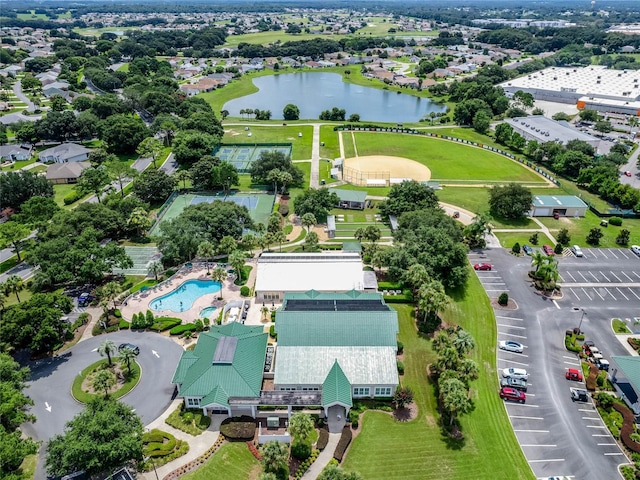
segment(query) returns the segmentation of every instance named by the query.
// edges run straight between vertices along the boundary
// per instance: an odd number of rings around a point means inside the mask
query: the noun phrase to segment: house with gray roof
[[[69,184],[76,183],[84,170],[90,167],[90,162],[68,162],[66,163],[57,163],[50,165],[47,169],[45,176],[48,181],[53,184]]]
[[[32,146],[27,144],[10,144],[6,145],[0,145],[0,159],[7,161],[23,161],[28,160],[31,156],[32,150]]]
[[[42,151],[38,154],[40,161],[44,163],[49,162],[61,163],[74,162],[79,162],[87,160],[90,154],[93,150],[75,143],[64,143]]]

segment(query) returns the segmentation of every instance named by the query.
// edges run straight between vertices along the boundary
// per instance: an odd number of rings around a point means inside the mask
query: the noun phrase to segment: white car
[[[571,250],[576,257],[583,257],[583,253],[579,246],[577,245],[573,245],[571,248]]]
[[[632,251],[635,255],[640,256],[640,246],[636,245],[632,245],[631,249]]]
[[[508,340],[509,341],[500,341],[499,344],[499,348],[503,350],[506,350],[512,352],[519,353],[523,353],[524,349],[523,345],[517,342]]]
[[[528,380],[528,375],[526,370],[518,368],[505,368],[502,372],[502,377],[505,378],[519,378],[524,380]]]

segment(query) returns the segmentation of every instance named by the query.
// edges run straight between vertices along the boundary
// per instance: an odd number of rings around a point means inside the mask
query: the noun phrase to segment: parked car
[[[589,401],[589,397],[587,391],[583,389],[572,389],[571,392],[571,397],[574,402],[576,401],[587,402]]]
[[[139,355],[140,349],[139,351],[139,347],[133,344],[129,343],[123,343],[118,346],[118,350],[120,351],[125,349],[127,348],[131,350],[136,354],[134,355]]]
[[[582,381],[583,380],[583,376],[581,372],[577,369],[571,368],[569,368],[565,374],[565,378],[568,380],[578,381]]]
[[[543,248],[543,250],[546,255],[550,256],[554,255],[554,251],[552,247],[548,245],[545,245],[541,248]]]
[[[572,253],[577,257],[583,257],[583,253],[581,249],[578,245],[573,245],[571,248]]]
[[[625,176],[630,177],[632,176],[631,172],[629,171],[625,171],[624,174]]]
[[[604,359],[600,359],[595,362],[596,367],[600,370],[609,371],[610,364],[608,360]]]
[[[474,267],[475,270],[492,270],[492,265],[489,263],[478,263],[480,264],[475,264]]]
[[[632,245],[631,250],[635,255],[640,256],[640,246],[636,245]]]
[[[526,395],[524,392],[508,387],[502,387],[500,391],[500,398],[505,400],[509,400],[516,401],[521,403],[525,403],[526,399]]]
[[[526,370],[518,368],[505,368],[502,372],[502,377],[505,378],[517,378],[525,380],[528,380],[528,374]]]
[[[506,350],[512,352],[519,353],[523,353],[524,349],[523,345],[518,342],[517,342],[509,340],[505,341],[500,341],[499,344],[499,348],[503,350]]]
[[[78,301],[78,306],[81,307],[85,307],[89,305],[93,300],[93,296],[89,293],[88,292],[84,292],[79,296]]]
[[[521,391],[526,392],[528,387],[527,381],[522,379],[509,377],[507,378],[502,378],[500,383],[502,387],[510,387]]]
[[[533,248],[530,246],[526,244],[525,243],[522,247],[522,251],[523,250],[525,254],[530,256],[533,255]]]

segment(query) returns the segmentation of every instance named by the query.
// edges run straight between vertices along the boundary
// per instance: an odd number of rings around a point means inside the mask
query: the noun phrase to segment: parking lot
[[[502,368],[523,368],[529,373],[525,404],[505,400],[505,408],[519,443],[536,477],[565,476],[578,479],[620,478],[617,472],[617,465],[628,461],[600,418],[590,398],[588,402],[574,402],[571,398],[572,389],[585,387],[584,383],[566,380],[565,373],[568,368],[580,368],[578,357],[564,348],[563,332],[580,321],[581,311],[574,311],[575,302],[554,302],[535,293],[527,279],[531,259],[527,257],[514,257],[503,249],[492,249],[479,252],[470,252],[469,259],[472,264],[486,262],[492,264],[492,269],[476,272],[489,297],[496,298],[504,291],[517,303],[517,310],[496,310],[497,341],[510,340],[523,344],[523,354],[497,349],[497,374],[500,379]],[[560,259],[561,265],[567,264],[566,272],[587,271],[581,269],[591,258],[607,260],[604,255],[627,265],[627,273],[632,272],[628,266],[631,259],[619,254],[617,260],[612,253],[587,250],[584,258],[566,257]],[[598,324],[598,336],[605,327],[604,319],[596,319],[596,311],[590,308],[589,317],[583,325]],[[611,350],[617,341],[609,339],[603,346],[607,353],[621,354]],[[609,272],[599,264],[592,272]],[[640,296],[640,277],[637,282]]]
[[[591,249],[583,249],[583,257],[564,257],[560,259],[559,264],[560,277],[559,281],[566,299],[585,305],[601,304],[610,301],[621,303],[638,304],[640,300],[640,259],[628,249],[602,249],[595,248]]]

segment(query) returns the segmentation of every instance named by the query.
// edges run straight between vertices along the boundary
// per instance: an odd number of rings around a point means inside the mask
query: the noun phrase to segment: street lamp
[[[581,333],[581,326],[584,318],[586,314],[586,311],[582,308],[578,309],[582,311],[582,312],[578,327],[578,334]]]
[[[145,462],[150,460],[152,464],[156,478],[156,480],[160,480],[159,479],[155,465],[155,462],[153,461],[153,457],[149,456],[150,457],[146,457],[143,459]]]

